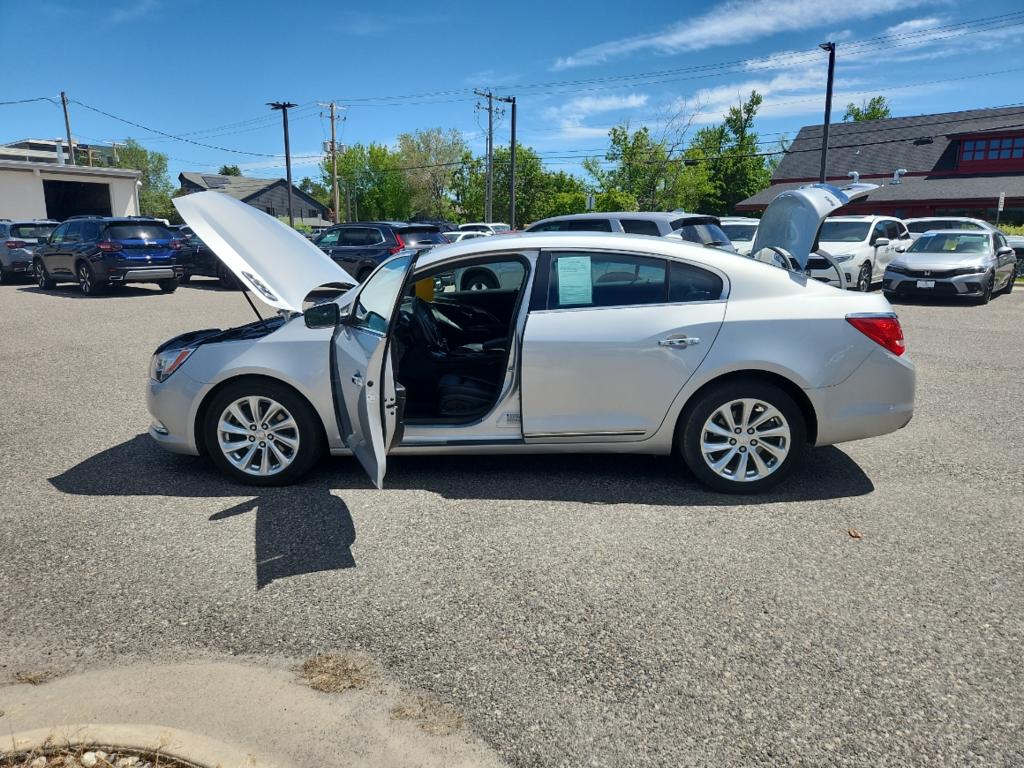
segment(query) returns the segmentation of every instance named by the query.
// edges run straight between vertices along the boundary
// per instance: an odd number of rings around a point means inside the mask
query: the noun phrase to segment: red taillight
[[[179,239],[172,239],[169,244],[169,247],[173,250],[180,250],[184,248],[184,242]]]
[[[11,249],[23,248],[28,244],[24,241],[12,239],[5,242],[4,244],[6,248]]]
[[[393,255],[398,253],[406,247],[406,245],[401,235],[396,232],[395,236],[397,244],[389,249],[389,253]]]
[[[124,247],[119,243],[114,242],[107,240],[105,240],[98,243],[99,249],[104,252],[114,252],[121,251]]]
[[[895,355],[900,356],[906,351],[903,332],[897,317],[893,315],[852,315],[845,318],[849,323],[862,333]]]

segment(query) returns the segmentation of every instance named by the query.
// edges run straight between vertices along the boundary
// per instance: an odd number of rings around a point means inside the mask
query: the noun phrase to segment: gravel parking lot
[[[1024,289],[982,307],[944,304],[898,306],[919,378],[917,416],[894,435],[816,451],[799,474],[772,496],[736,500],[706,493],[665,459],[637,457],[393,458],[383,491],[376,491],[352,460],[332,459],[301,486],[255,492],[224,481],[205,460],[166,455],[148,439],[144,392],[149,356],[160,341],[187,329],[247,322],[252,315],[241,297],[200,281],[169,296],[143,286],[85,300],[70,285],[46,294],[30,286],[0,286],[0,424],[3,461],[0,476],[0,683],[25,667],[70,671],[125,663],[248,655],[300,659],[321,651],[358,648],[374,656],[400,685],[430,690],[457,707],[470,727],[515,766],[748,765],[1023,765],[1024,753]]]

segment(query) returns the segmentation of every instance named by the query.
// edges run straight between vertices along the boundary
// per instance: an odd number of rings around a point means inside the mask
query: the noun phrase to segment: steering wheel
[[[441,333],[431,308],[428,303],[417,297],[413,299],[412,308],[413,319],[430,347],[436,350],[447,352],[448,348],[447,341]]]

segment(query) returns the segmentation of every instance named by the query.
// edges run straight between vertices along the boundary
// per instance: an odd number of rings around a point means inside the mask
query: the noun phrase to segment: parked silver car
[[[825,445],[888,433],[905,425],[913,414],[915,371],[905,354],[900,324],[883,296],[842,292],[796,273],[718,250],[661,238],[587,233],[557,233],[489,237],[421,252],[406,250],[385,262],[362,284],[333,300],[300,311],[309,289],[341,279],[338,267],[303,237],[252,207],[213,191],[175,199],[183,218],[255,294],[282,311],[275,319],[232,329],[191,332],[164,343],[153,356],[148,393],[152,437],[171,451],[208,455],[224,472],[243,482],[268,486],[293,482],[323,453],[354,454],[379,488],[385,475],[387,453],[676,453],[700,481],[721,492],[750,493],[766,489],[789,475],[809,445]],[[519,270],[515,287],[437,293],[437,276],[473,264]],[[798,218],[778,247],[804,260],[821,219]],[[802,199],[830,211],[848,199],[830,186],[787,193],[791,206]]]
[[[995,293],[1010,293],[1013,289],[1017,264],[1016,254],[1000,231],[946,230],[924,232],[903,254],[898,256],[887,268],[883,285],[884,291],[891,296],[924,295],[975,299],[985,305]]]
[[[680,211],[666,212],[595,212],[552,217],[536,222],[525,229],[526,233],[545,232],[607,232],[664,237],[736,251],[728,237],[721,229],[717,217]]]
[[[29,278],[33,276],[33,253],[49,236],[60,222],[49,220],[40,220],[20,221],[0,220],[0,283],[20,278]]]
[[[903,221],[909,232],[911,238],[916,239],[926,232],[940,230],[989,231],[996,231],[996,227],[983,220],[969,217],[960,217],[946,216],[944,217],[924,217],[903,219]]]

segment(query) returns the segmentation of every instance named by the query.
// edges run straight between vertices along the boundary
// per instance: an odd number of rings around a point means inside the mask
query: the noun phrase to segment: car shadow
[[[62,493],[97,496],[164,496],[184,498],[245,497],[242,501],[208,517],[213,523],[254,511],[256,589],[290,576],[355,567],[352,547],[357,535],[347,504],[333,490],[373,487],[356,460],[328,456],[299,484],[281,488],[259,488],[238,484],[221,475],[207,458],[169,454],[143,433],[132,439],[101,452],[49,480]],[[752,496],[732,496],[714,493],[701,486],[670,457],[618,455],[391,456],[388,460],[387,489],[428,491],[453,500],[508,500],[571,502],[601,505],[634,504],[691,507],[735,507],[858,496],[872,492],[875,486],[856,463],[836,447],[815,449],[804,464],[784,483],[772,491]]]
[[[154,296],[162,295],[162,291],[155,285],[141,284],[126,284],[107,288],[100,293],[88,296],[82,294],[77,283],[62,283],[51,289],[41,289],[35,285],[20,286],[19,290],[23,292],[67,299],[102,300],[106,298]]]
[[[283,488],[260,488],[234,483],[219,473],[207,459],[173,454],[164,451],[145,433],[132,439],[92,456],[49,480],[58,491],[70,494],[96,496],[163,496],[185,498],[245,497],[243,501],[210,515],[209,520],[214,523],[251,512],[255,512],[255,549],[256,589],[261,589],[276,580],[303,574],[355,567],[351,547],[355,540],[354,524],[346,503],[330,492],[337,479],[323,471],[314,471],[301,483]]]

